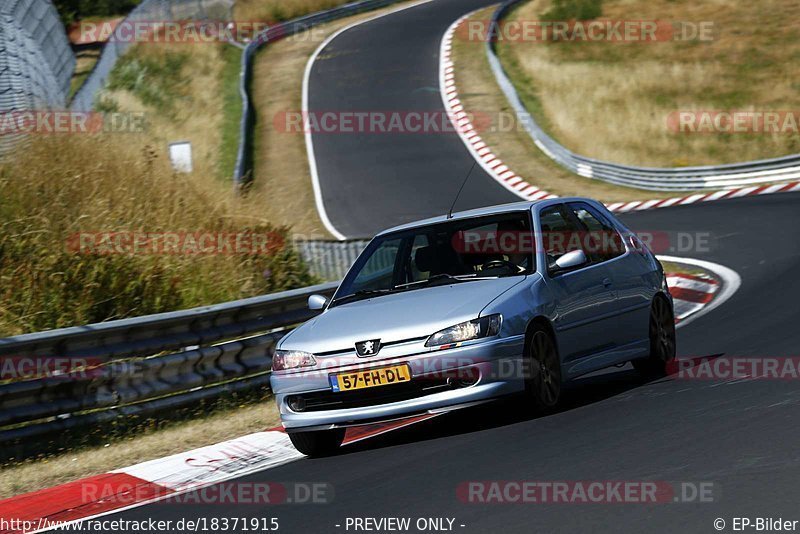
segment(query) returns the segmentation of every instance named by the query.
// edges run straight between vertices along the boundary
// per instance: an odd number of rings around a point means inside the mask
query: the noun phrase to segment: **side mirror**
[[[317,294],[313,294],[308,297],[308,308],[311,310],[323,310],[328,303],[328,299],[321,295]]]
[[[567,253],[558,258],[551,267],[551,271],[556,272],[568,271],[586,264],[588,260],[583,250],[578,249]]]

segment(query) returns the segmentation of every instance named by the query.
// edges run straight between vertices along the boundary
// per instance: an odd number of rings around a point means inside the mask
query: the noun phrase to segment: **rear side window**
[[[592,207],[584,203],[570,203],[569,207],[576,220],[577,224],[582,235],[581,242],[584,251],[593,263],[599,263],[613,259],[622,255],[626,252],[622,238],[619,233],[604,216]]]

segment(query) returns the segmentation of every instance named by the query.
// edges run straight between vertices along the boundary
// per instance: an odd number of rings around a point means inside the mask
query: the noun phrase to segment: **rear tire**
[[[649,324],[650,354],[648,358],[632,361],[634,367],[644,378],[656,378],[665,376],[669,365],[676,357],[676,341],[674,313],[667,299],[659,296],[654,299],[651,309]]]
[[[295,448],[300,452],[308,456],[315,457],[328,456],[337,453],[344,439],[345,433],[345,429],[334,429],[330,430],[299,432],[292,432],[288,434],[291,441]]]
[[[562,379],[560,360],[555,340],[547,329],[539,325],[534,325],[531,330],[526,347],[525,361],[526,371],[525,377],[526,395],[532,408],[539,413],[548,413],[554,411],[561,399]]]

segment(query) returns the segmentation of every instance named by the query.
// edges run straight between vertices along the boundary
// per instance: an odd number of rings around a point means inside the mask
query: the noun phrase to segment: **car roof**
[[[490,206],[457,212],[449,218],[445,215],[438,216],[404,224],[389,228],[378,233],[378,236],[398,231],[449,221],[468,219],[482,216],[500,214],[527,210],[536,205],[543,204],[553,204],[570,201],[583,201],[596,202],[590,199],[579,197],[552,197],[554,198],[530,201],[523,201]]]

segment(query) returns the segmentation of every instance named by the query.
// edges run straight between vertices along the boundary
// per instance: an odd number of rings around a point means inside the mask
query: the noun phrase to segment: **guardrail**
[[[347,271],[370,241],[357,239],[346,241],[310,240],[296,241],[293,245],[308,267],[310,273],[322,280],[339,280],[343,279]],[[394,258],[387,258],[386,262],[391,263]]]
[[[329,283],[290,291],[199,308],[17,336],[0,340],[0,417],[0,442],[5,450],[12,448],[10,444],[84,425],[95,424],[133,415],[147,415],[184,406],[228,392],[268,385],[272,353],[276,342],[292,327],[313,317],[318,313],[307,308],[307,297],[315,292],[331,297],[338,284]],[[50,373],[40,377],[15,379],[8,377],[9,369],[29,368],[37,362],[45,367],[66,361],[79,366],[62,374]]]
[[[795,180],[800,179],[800,154],[777,158],[723,165],[668,168],[638,167],[613,163],[575,154],[548,135],[537,123],[522,103],[496,54],[496,43],[494,39],[487,39],[486,51],[491,67],[497,81],[523,126],[538,148],[554,161],[578,175],[619,185],[657,191],[721,189]],[[524,0],[511,0],[505,2],[494,11],[491,21],[489,35],[499,35],[497,28],[500,20],[515,6]]]
[[[260,33],[246,46],[242,56],[242,62],[240,72],[240,93],[242,100],[242,115],[240,123],[240,134],[234,178],[235,185],[239,186],[250,180],[252,172],[253,127],[255,123],[255,115],[250,102],[249,89],[252,77],[252,61],[258,49],[267,44],[288,36],[307,30],[317,25],[393,4],[400,0],[361,0],[330,9],[294,19],[271,27]]]

